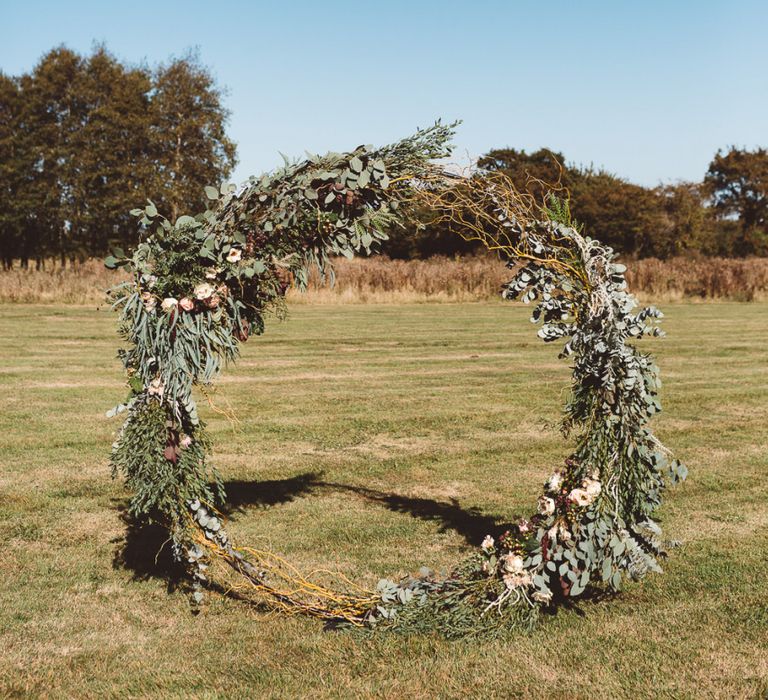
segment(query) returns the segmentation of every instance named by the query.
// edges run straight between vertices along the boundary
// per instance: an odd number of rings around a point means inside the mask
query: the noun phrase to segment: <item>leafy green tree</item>
[[[479,159],[477,164],[479,169],[487,172],[500,171],[509,177],[520,192],[531,194],[540,203],[544,202],[550,192],[570,188],[578,174],[574,169],[565,166],[565,158],[562,153],[545,148],[541,148],[529,154],[525,150],[505,149],[493,149]]]
[[[663,214],[663,224],[654,235],[653,244],[653,255],[663,258],[693,251],[699,251],[710,254],[721,254],[716,243],[716,231],[712,215],[705,202],[706,198],[701,183],[681,182],[675,184],[663,185],[656,188],[655,192],[659,199]]]
[[[69,186],[69,219],[76,228],[80,254],[106,251],[110,243],[135,243],[136,231],[135,223],[126,210],[126,203],[143,203],[149,195],[155,170],[150,147],[151,121],[148,117],[151,76],[145,68],[126,68],[101,46],[83,64],[75,87],[80,102],[79,121],[70,132],[66,150],[70,154],[72,167],[68,174]]]
[[[478,166],[484,171],[501,171],[511,179],[519,191],[528,193],[541,203],[551,191],[568,200],[573,217],[588,233],[611,245],[615,250],[632,255],[665,257],[702,246],[711,232],[707,227],[708,220],[699,188],[683,184],[651,189],[634,184],[603,170],[579,169],[567,165],[562,153],[544,148],[531,152],[507,148],[493,150],[478,160]]]
[[[9,266],[14,258],[43,265],[47,257],[58,256],[63,262],[105,252],[112,243],[135,244],[137,228],[127,213],[131,206],[144,203],[150,193],[160,191],[163,198],[157,205],[174,215],[181,210],[199,210],[205,185],[220,182],[229,175],[235,160],[235,146],[225,135],[226,114],[212,76],[191,56],[155,70],[125,66],[101,46],[85,57],[61,46],[45,54],[31,72],[15,79],[0,74],[0,239],[3,264]]]
[[[23,191],[23,173],[30,171],[31,167],[24,151],[24,143],[18,137],[22,101],[18,81],[0,72],[0,257],[0,263],[5,268],[10,267],[20,248],[24,227],[24,218],[16,201]]]
[[[209,71],[201,65],[196,55],[192,54],[159,67],[153,77],[153,93],[150,104],[151,114],[153,159],[158,165],[153,189],[159,198],[158,207],[174,221],[182,211],[199,211],[205,203],[204,184],[216,184],[228,177],[236,163],[236,146],[226,135],[225,128],[230,113],[222,106],[222,95]]]
[[[571,199],[571,209],[574,219],[583,226],[588,234],[608,244],[617,251],[635,256],[649,256],[662,254],[658,245],[658,234],[664,228],[663,212],[659,198],[653,190],[629,182],[605,171],[584,170],[573,180],[570,191]]]
[[[71,224],[72,208],[69,204],[72,194],[69,175],[74,167],[68,143],[79,119],[81,107],[75,89],[78,74],[82,67],[82,59],[68,48],[60,47],[45,55],[30,74],[21,77],[20,83],[23,108],[17,126],[17,139],[27,153],[26,172],[20,174],[25,181],[25,198],[13,202],[25,219],[22,245],[18,253],[24,264],[32,258],[40,265],[45,257],[53,255],[69,256],[75,247],[74,234]]]
[[[721,220],[738,220],[740,226],[733,244],[734,253],[740,255],[768,253],[768,150],[759,148],[752,151],[731,147],[727,152],[719,151],[711,162],[704,181],[706,190],[712,199],[712,204],[716,213]]]

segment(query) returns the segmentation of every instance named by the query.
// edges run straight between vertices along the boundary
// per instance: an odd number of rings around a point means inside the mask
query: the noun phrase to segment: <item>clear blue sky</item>
[[[721,146],[768,146],[768,1],[650,0],[504,2],[439,0],[231,2],[145,2],[0,0],[0,70],[13,75],[30,70],[45,51],[60,43],[86,53],[94,42],[104,42],[122,61],[155,63],[194,47],[227,91],[226,104],[232,113],[229,132],[239,146],[238,180],[280,164],[279,150],[291,155],[391,141],[439,118],[464,120],[457,137],[457,160],[475,157],[496,146],[560,149],[571,162],[601,166],[642,184],[701,178],[714,152]]]

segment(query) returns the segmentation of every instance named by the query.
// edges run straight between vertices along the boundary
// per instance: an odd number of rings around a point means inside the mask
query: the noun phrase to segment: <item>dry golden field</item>
[[[316,275],[307,293],[289,292],[289,300],[298,303],[385,303],[477,301],[498,298],[500,287],[510,276],[504,265],[492,257],[440,258],[406,261],[373,257],[348,260],[341,258],[336,262],[337,280],[333,287],[323,284]],[[700,300],[724,300],[751,301],[768,299],[768,259],[677,258],[668,260],[645,259],[628,263],[628,279],[631,290],[644,300],[659,301]],[[103,302],[103,290],[120,280],[120,273],[105,269],[100,260],[90,260],[77,266],[64,268],[49,261],[43,270],[21,270],[0,271],[0,302],[97,304]]]

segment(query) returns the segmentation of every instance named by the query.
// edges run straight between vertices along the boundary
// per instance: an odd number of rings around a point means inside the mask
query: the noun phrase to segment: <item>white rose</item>
[[[543,515],[548,516],[553,514],[555,510],[555,503],[553,499],[546,496],[541,496],[538,500],[538,512]]]
[[[201,301],[207,300],[209,298],[215,293],[215,287],[208,283],[202,283],[197,285],[194,289],[194,294],[197,299]]]
[[[570,501],[580,507],[584,507],[589,505],[592,502],[593,498],[587,491],[583,489],[578,488],[571,491],[568,497]]]
[[[510,573],[521,573],[524,571],[523,558],[514,554],[510,553],[502,557],[503,566],[504,570]]]
[[[189,435],[185,435],[181,438],[180,443],[179,443],[181,447],[186,449],[190,447],[192,443],[192,439]]]
[[[481,544],[481,548],[486,552],[491,551],[494,547],[495,543],[494,538],[489,535],[486,535]]]
[[[152,380],[149,385],[147,391],[149,395],[153,395],[162,398],[164,387],[162,380],[159,377]]]
[[[164,299],[161,304],[161,307],[164,312],[169,312],[173,310],[177,306],[178,302],[175,298],[170,297]]]
[[[600,493],[602,488],[600,482],[596,480],[592,479],[586,479],[582,485],[583,489],[593,498],[598,496]]]
[[[572,537],[570,532],[563,524],[559,524],[552,527],[547,533],[550,539],[555,542],[559,539],[561,542],[565,542],[569,541]]]
[[[552,593],[548,591],[547,592],[541,591],[535,591],[532,595],[533,600],[537,602],[545,603],[545,604],[550,602],[552,598]]]
[[[217,278],[218,274],[218,270],[211,268],[206,271],[205,275],[206,279],[213,280]]]
[[[555,472],[549,479],[547,483],[548,490],[551,492],[558,492],[561,487],[563,482],[563,478],[560,472]]]
[[[237,248],[231,248],[226,258],[228,262],[233,263],[237,262],[241,259],[242,255],[241,249]]]
[[[523,572],[521,573],[517,573],[505,574],[503,577],[503,581],[508,589],[512,589],[531,585],[532,581],[531,575],[527,572]]]

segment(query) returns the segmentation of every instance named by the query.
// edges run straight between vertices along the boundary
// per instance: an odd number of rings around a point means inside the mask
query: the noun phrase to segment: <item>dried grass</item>
[[[509,278],[509,271],[497,260],[488,256],[457,258],[436,257],[425,260],[391,260],[383,257],[339,259],[336,264],[336,283],[332,288],[313,273],[308,292],[289,291],[289,302],[316,304],[453,302],[498,299],[501,285]],[[627,275],[631,290],[645,300],[664,301],[688,299],[753,301],[768,299],[768,259],[675,258],[670,260],[646,259],[629,262]],[[103,290],[124,278],[121,273],[105,269],[99,260],[94,259],[73,267],[64,268],[49,263],[45,270],[0,270],[0,302],[35,303],[98,304],[104,301]]]

